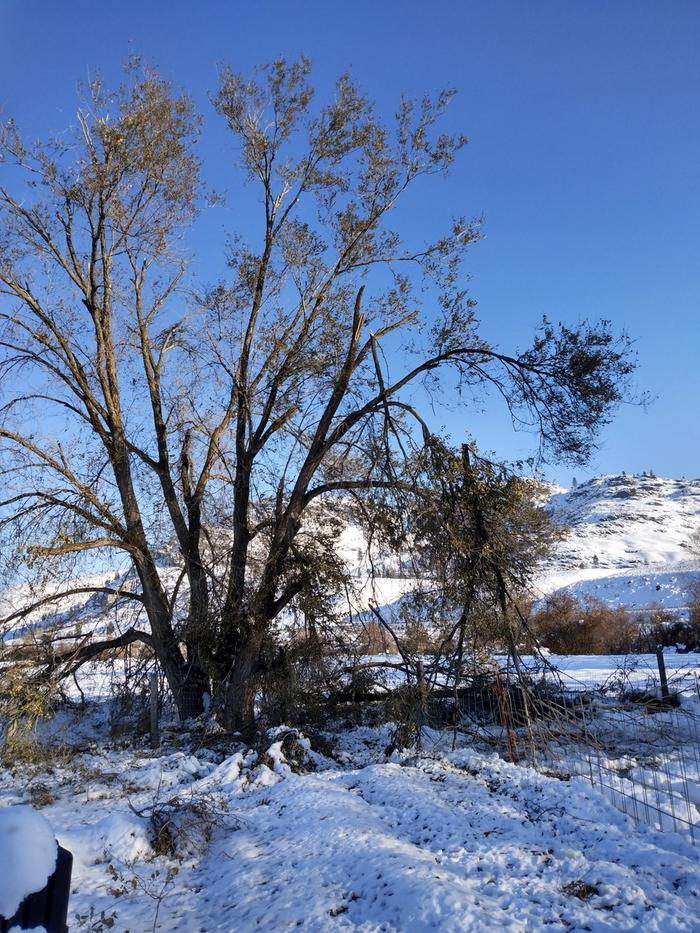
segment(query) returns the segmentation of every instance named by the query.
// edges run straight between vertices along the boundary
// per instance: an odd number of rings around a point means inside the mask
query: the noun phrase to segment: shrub
[[[218,826],[223,825],[223,819],[226,814],[225,804],[216,795],[199,793],[176,796],[167,801],[155,802],[147,816],[148,820],[150,842],[155,856],[163,856],[178,860],[200,857],[207,848],[214,830]]]
[[[612,609],[593,599],[588,599],[581,605],[571,594],[555,593],[547,599],[531,620],[531,629],[542,645],[556,654],[622,654],[631,652],[638,642],[638,629],[632,621],[628,612],[625,608]]]
[[[372,655],[392,653],[396,652],[396,645],[384,626],[375,621],[371,620],[363,623],[362,632],[358,646],[358,653],[362,655]]]
[[[50,718],[53,708],[53,687],[50,681],[37,679],[34,675],[34,669],[22,661],[3,667],[0,673],[0,723],[3,728],[1,758],[7,763],[13,763],[19,760],[28,761],[44,761],[46,752],[36,738],[36,727],[39,721]]]

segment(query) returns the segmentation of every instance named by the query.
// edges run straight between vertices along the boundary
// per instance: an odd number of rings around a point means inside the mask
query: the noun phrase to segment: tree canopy
[[[529,348],[504,350],[486,342],[465,283],[464,260],[480,229],[459,207],[438,238],[413,242],[405,235],[396,210],[428,176],[446,176],[467,140],[439,129],[453,92],[399,103],[393,119],[385,120],[347,73],[318,102],[305,58],[266,65],[247,77],[225,67],[211,103],[229,129],[237,164],[231,181],[258,191],[259,224],[234,232],[217,282],[204,282],[188,248],[191,225],[209,201],[196,141],[205,128],[190,99],[141,62],[130,62],[123,83],[113,91],[97,79],[84,88],[75,121],[57,138],[28,144],[11,121],[0,136],[0,465],[4,478],[0,522],[4,543],[29,576],[50,574],[57,561],[116,553],[133,569],[136,585],[115,592],[141,605],[149,625],[118,636],[152,645],[183,715],[199,711],[204,691],[212,691],[228,728],[250,726],[268,639],[281,612],[343,585],[344,567],[334,555],[332,523],[309,522],[324,502],[329,514],[351,496],[361,518],[389,505],[422,516],[410,533],[430,540],[439,509],[449,515],[485,479],[438,435],[422,398],[439,405],[461,391],[467,432],[470,397],[490,385],[518,423],[536,430],[543,454],[583,463],[627,387],[633,364],[629,341],[604,320],[573,327],[543,322]],[[524,538],[514,528],[488,547],[522,555]],[[95,653],[89,640],[72,651],[72,665]],[[504,474],[499,487],[506,498],[517,489]],[[480,562],[486,580],[498,563]],[[64,599],[60,586],[47,599]]]

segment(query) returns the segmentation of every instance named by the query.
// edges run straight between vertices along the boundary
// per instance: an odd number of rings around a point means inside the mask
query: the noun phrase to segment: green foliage
[[[399,494],[394,502],[384,498],[376,508],[377,532],[390,546],[412,549],[415,572],[425,583],[404,601],[402,609],[403,624],[428,624],[433,631],[442,632],[442,650],[447,650],[470,635],[470,646],[476,640],[503,643],[517,610],[511,611],[530,586],[533,572],[557,536],[541,504],[544,498],[535,481],[524,479],[509,468],[479,456],[473,446],[455,450],[433,435],[411,463],[412,486],[407,486],[412,503]]]
[[[515,379],[513,400],[516,410],[529,412],[529,421],[539,434],[542,449],[574,463],[585,463],[595,449],[595,437],[600,428],[610,420],[611,412],[625,397],[636,363],[628,336],[614,334],[610,321],[584,322],[574,329],[560,323],[557,328],[545,318],[532,347],[506,366]]]

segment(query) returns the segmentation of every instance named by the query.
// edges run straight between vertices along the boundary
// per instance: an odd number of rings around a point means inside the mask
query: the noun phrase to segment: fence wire
[[[626,676],[601,679],[600,683],[578,683],[552,668],[523,678],[507,668],[487,678],[475,679],[446,699],[433,703],[429,715],[433,725],[450,726],[511,759],[563,777],[583,777],[600,790],[613,804],[637,822],[644,823],[657,830],[677,832],[696,845],[700,844],[700,719],[694,679],[689,677],[683,690],[662,698],[658,681],[635,679],[632,689]]]
[[[494,750],[511,760],[563,778],[580,777],[597,787],[615,806],[637,822],[661,831],[677,832],[695,845],[700,845],[700,700],[695,669],[675,677],[669,696],[663,696],[658,678],[625,668],[592,680],[589,671],[584,681],[551,666],[517,671],[506,664],[464,674],[452,690],[444,679],[441,687],[420,696],[419,725],[452,730],[475,745]],[[168,719],[176,717],[176,708],[164,681],[160,682],[161,713]]]

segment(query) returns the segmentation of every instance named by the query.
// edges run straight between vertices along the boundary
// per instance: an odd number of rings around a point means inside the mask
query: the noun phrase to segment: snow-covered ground
[[[625,683],[632,687],[653,688],[659,686],[659,672],[656,654],[604,655],[561,655],[547,654],[547,660],[557,672],[563,684],[575,690],[585,688],[602,689],[616,681]],[[698,692],[700,673],[700,653],[680,653],[668,648],[664,653],[664,663],[670,689],[685,692],[700,699]],[[525,657],[524,664],[532,666],[540,665],[540,659]]]
[[[687,823],[700,824],[700,766],[690,773],[677,749],[644,751],[640,744],[598,753],[599,777],[588,775],[592,760],[562,739],[557,777],[512,764],[474,747],[451,745],[452,736],[429,733],[422,747],[386,757],[392,726],[338,726],[312,742],[328,756],[306,751],[307,773],[293,773],[275,736],[264,755],[217,738],[165,729],[162,754],[107,736],[116,722],[108,704],[90,701],[114,691],[123,678],[122,661],[86,667],[78,677],[91,714],[62,711],[47,730],[55,743],[71,746],[49,769],[24,764],[0,773],[0,806],[33,803],[49,819],[61,843],[75,854],[71,930],[105,931],[319,930],[407,931],[440,930],[700,930],[700,846],[693,847],[666,816],[664,790],[656,822],[667,830],[661,834],[643,822],[654,823],[661,768],[687,803]],[[550,500],[554,517],[569,529],[537,582],[542,594],[565,588],[578,596],[592,595],[611,605],[645,609],[658,605],[681,611],[700,572],[687,543],[700,521],[700,482],[616,476],[600,478]],[[572,689],[598,688],[624,671],[627,684],[642,687],[658,676],[654,656],[549,658]],[[363,587],[362,537],[351,527],[339,537],[339,546],[356,573],[360,603],[395,604],[413,584],[386,561],[374,591]],[[132,624],[130,604],[79,595],[58,622],[72,628]],[[666,664],[671,687],[681,687],[696,713],[700,656],[668,653]],[[638,812],[634,786],[648,786],[647,814]],[[22,593],[5,594],[4,609],[21,601]],[[653,720],[661,726],[675,715],[667,710]],[[640,724],[647,737],[651,718]]]
[[[331,759],[307,751],[305,760],[317,770],[297,775],[288,766],[277,734],[267,755],[213,746],[166,748],[160,758],[145,749],[91,748],[49,772],[5,774],[0,779],[0,804],[39,803],[62,844],[75,854],[70,914],[72,930],[146,931],[351,930],[376,931],[599,930],[692,931],[700,924],[700,863],[697,852],[680,837],[637,828],[582,779],[559,780],[467,749],[445,750],[433,734],[422,750],[384,758],[391,727],[359,727],[326,737],[334,746]],[[149,818],[154,811],[171,815],[169,828],[157,837]]]
[[[270,735],[261,753],[230,742],[215,731],[205,735],[165,724],[160,753],[131,738],[133,726],[115,719],[113,705],[104,700],[123,675],[119,661],[111,672],[96,664],[79,679],[89,706],[62,709],[44,731],[59,753],[50,766],[20,765],[0,773],[0,807],[33,804],[49,820],[60,843],[75,855],[70,912],[71,930],[157,931],[348,930],[374,931],[489,930],[700,930],[700,847],[689,844],[687,819],[700,826],[700,768],[691,774],[668,744],[662,760],[650,756],[623,723],[631,748],[612,753],[610,744],[590,782],[591,757],[562,737],[543,774],[475,747],[473,737],[459,736],[425,729],[422,746],[385,755],[393,737],[393,724],[354,727],[342,722],[286,749],[283,731]],[[625,662],[631,682],[643,684],[656,673],[652,656],[549,658],[576,687],[600,686]],[[700,656],[666,654],[669,677],[693,685]],[[657,768],[668,770],[671,790],[690,799],[678,825],[668,816],[669,795]],[[119,725],[128,726],[124,738],[105,738]],[[698,713],[700,706],[690,690],[686,702]],[[652,717],[660,726],[675,710]],[[643,797],[634,797],[641,782],[647,786]],[[289,766],[301,758],[304,774]],[[601,725],[609,731],[617,711]],[[648,742],[650,725],[640,725]]]
[[[653,564],[670,564],[689,559],[689,537],[700,525],[700,480],[679,480],[648,476],[615,474],[597,477],[568,491],[553,495],[547,506],[556,522],[571,528],[575,534],[563,542],[556,557],[557,563],[577,566],[582,563],[590,566],[596,557],[600,568],[617,568]]]
[[[682,614],[687,610],[692,587],[700,582],[700,567],[697,561],[686,561],[672,565],[646,566],[642,568],[630,568],[623,570],[598,569],[550,571],[538,580],[536,589],[541,594],[548,594],[560,590],[565,590],[582,602],[589,596],[612,608],[626,607],[636,613],[648,613],[660,608]]]

